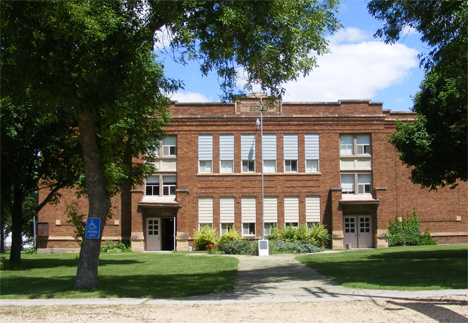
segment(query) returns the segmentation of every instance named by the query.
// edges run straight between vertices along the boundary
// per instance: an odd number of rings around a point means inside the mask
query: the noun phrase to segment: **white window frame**
[[[220,234],[223,235],[223,234],[228,232],[230,228],[234,228],[234,223],[220,223]]]
[[[304,136],[305,168],[306,173],[316,173],[320,172],[320,138],[319,134],[305,134]]]
[[[251,222],[247,223],[242,223],[242,235],[245,236],[255,236],[256,234],[256,223],[252,223]],[[253,227],[253,231],[252,229]]]
[[[242,232],[242,236],[256,236],[256,222],[257,216],[256,211],[256,197],[241,197],[241,210]],[[254,229],[252,234],[250,234],[252,225]],[[248,227],[246,232],[246,224]]]
[[[209,225],[212,229],[213,227],[213,212],[214,214],[213,205],[213,197],[198,197],[198,219],[199,229],[204,226]]]
[[[277,138],[276,134],[263,134],[262,153],[262,157],[263,169],[264,173],[277,173]]]
[[[204,134],[200,134],[198,137],[198,155],[199,173],[213,173],[213,135]]]
[[[284,163],[285,163],[284,167],[284,171],[287,172],[292,172],[297,173],[298,171],[298,165],[297,160],[285,160]]]
[[[148,196],[160,196],[160,177],[158,176],[150,176],[146,178],[145,183],[145,195]],[[147,194],[148,192],[148,187],[151,187],[151,190],[152,194]],[[155,190],[157,193],[158,194],[154,194]],[[156,191],[155,188],[157,185],[157,189]]]
[[[242,172],[245,173],[255,173],[255,160],[242,160]],[[251,166],[253,167],[250,167]]]
[[[265,222],[264,225],[264,236],[267,236],[271,234],[271,230],[273,227],[277,227],[277,223],[275,222]]]
[[[340,134],[340,156],[371,156],[372,152],[372,134]]]
[[[241,134],[241,172],[244,173],[254,173],[255,171],[255,160],[256,158],[255,153],[256,145],[255,141],[256,139],[255,134]],[[251,171],[249,166],[250,166],[251,163],[253,166],[253,170]],[[247,171],[245,171],[244,165],[247,164]]]
[[[343,195],[372,195],[372,173],[368,172],[356,172],[354,173],[341,173],[340,178],[342,190]],[[352,189],[346,189],[346,187],[343,187],[343,178],[344,174],[348,178],[353,178]],[[371,182],[363,180],[369,176]],[[366,187],[369,190],[366,193]]]
[[[176,157],[177,155],[177,136],[168,136],[162,140],[162,156],[160,157]],[[160,151],[158,151],[158,156]],[[165,140],[167,144],[165,144]],[[174,143],[175,140],[175,145]]]
[[[222,134],[219,139],[220,173],[234,173],[234,134]]]
[[[176,175],[163,175],[162,178],[163,185],[162,186],[162,196],[175,196],[176,194],[177,182],[177,178]],[[167,181],[168,177],[175,177],[176,179],[176,181],[174,182],[167,182],[166,183],[165,178]],[[166,189],[166,187],[169,194],[165,194]]]

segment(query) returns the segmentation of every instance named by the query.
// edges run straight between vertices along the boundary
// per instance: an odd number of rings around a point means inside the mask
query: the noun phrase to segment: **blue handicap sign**
[[[88,218],[86,224],[85,238],[90,239],[100,239],[100,223],[101,219],[97,218]]]

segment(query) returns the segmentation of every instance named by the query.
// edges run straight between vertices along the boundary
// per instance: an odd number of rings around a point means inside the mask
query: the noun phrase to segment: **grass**
[[[205,256],[192,256],[176,254],[168,254],[121,253],[117,254],[101,254],[99,265],[99,285],[97,289],[75,290],[74,285],[78,260],[76,254],[52,254],[22,255],[22,264],[21,269],[0,271],[0,298],[18,299],[23,298],[95,298],[118,297],[147,298],[165,298],[182,297],[226,291],[233,289],[237,273],[238,259],[231,257]]]
[[[430,290],[453,289],[468,289],[467,259],[468,251],[468,244],[460,245],[445,245],[429,246],[395,247],[382,249],[360,250],[355,250],[337,253],[329,253],[301,256],[296,259],[346,287],[357,288],[394,290]]]

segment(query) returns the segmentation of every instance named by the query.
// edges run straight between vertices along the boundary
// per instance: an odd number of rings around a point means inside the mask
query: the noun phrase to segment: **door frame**
[[[367,248],[374,248],[374,243],[373,216],[370,214],[347,214],[342,216],[343,240],[343,245],[346,249],[348,241],[351,239],[351,242],[349,242],[351,244],[350,248],[354,249]],[[361,219],[366,218],[370,220],[362,223],[369,223],[369,225],[364,227],[364,229],[368,228],[370,237],[366,238],[370,239],[370,245],[363,246],[366,236],[361,238]],[[346,218],[350,218],[354,219],[354,238],[350,237],[351,233],[345,233],[346,228],[345,227]],[[363,233],[366,234],[366,232]]]

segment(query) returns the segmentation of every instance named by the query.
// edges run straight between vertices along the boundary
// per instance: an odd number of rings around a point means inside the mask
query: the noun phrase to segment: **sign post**
[[[97,218],[88,218],[86,224],[85,238],[88,239],[100,239],[100,223],[101,219]]]

